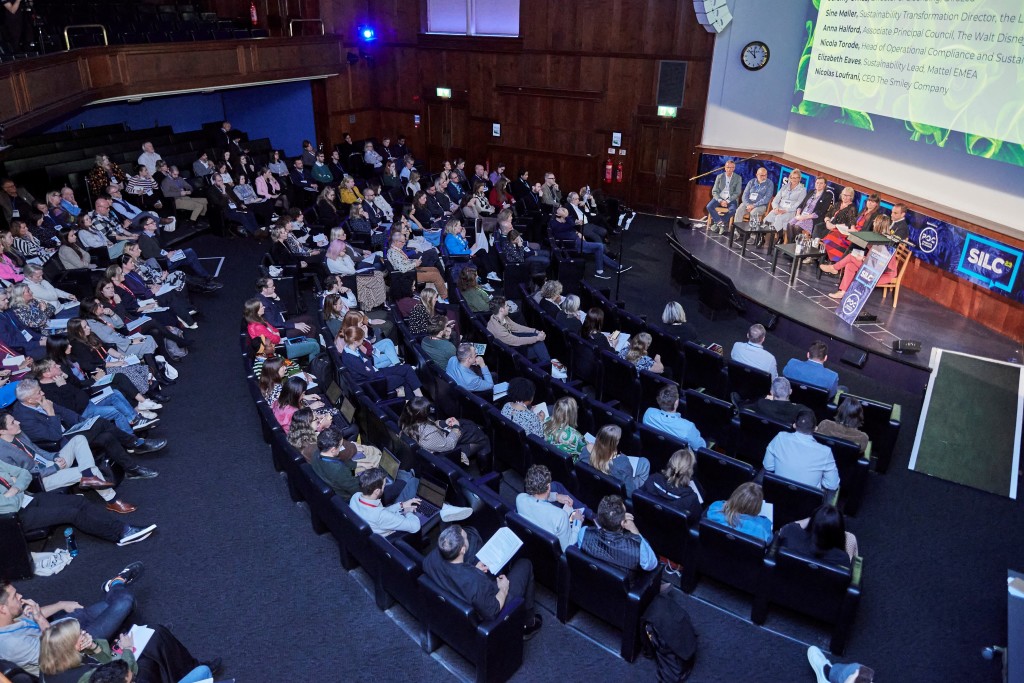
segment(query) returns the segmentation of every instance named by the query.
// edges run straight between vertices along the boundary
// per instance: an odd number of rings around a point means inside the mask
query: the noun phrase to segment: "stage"
[[[1021,364],[1022,352],[1021,345],[906,288],[901,289],[898,308],[892,309],[892,292],[883,304],[881,292],[874,292],[862,312],[878,316],[876,321],[850,326],[834,313],[840,302],[826,296],[837,289],[839,277],[819,272],[816,264],[799,265],[794,287],[789,286],[792,262],[784,256],[780,257],[775,275],[771,274],[772,254],[749,243],[742,258],[740,238],[730,248],[728,235],[707,234],[700,225],[691,229],[674,228],[672,232],[675,240],[700,263],[731,280],[745,307],[742,316],[771,328],[770,332],[802,347],[819,338],[829,342],[831,362],[838,362],[843,355],[856,355],[857,349],[868,355],[862,372],[880,381],[895,381],[912,391],[923,390],[928,380],[928,360],[934,347]],[[918,354],[894,353],[892,342],[904,339],[919,340],[923,346]]]

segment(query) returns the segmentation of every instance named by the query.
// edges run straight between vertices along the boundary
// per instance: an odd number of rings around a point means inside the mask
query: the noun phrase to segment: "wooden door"
[[[465,104],[448,100],[426,99],[426,115],[427,161],[430,169],[441,168],[443,160],[451,160],[457,157],[465,158],[466,150],[466,131],[468,123],[468,113]]]
[[[688,210],[689,195],[691,184],[688,179],[693,175],[696,163],[694,151],[697,129],[693,122],[685,120],[667,120],[650,117],[637,117],[635,125],[636,157],[634,168],[635,178],[631,186],[631,205],[637,209],[665,215],[684,215]]]

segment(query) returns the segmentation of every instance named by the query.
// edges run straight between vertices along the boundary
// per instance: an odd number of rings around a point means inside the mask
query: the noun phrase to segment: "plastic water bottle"
[[[64,533],[66,544],[66,548],[72,558],[77,556],[79,551],[75,537],[73,528],[69,527],[65,529]]]

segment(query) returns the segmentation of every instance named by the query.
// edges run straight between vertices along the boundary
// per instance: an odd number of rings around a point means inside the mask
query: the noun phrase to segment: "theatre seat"
[[[677,451],[687,447],[686,443],[671,436],[641,423],[637,423],[637,430],[641,444],[641,453],[649,460],[651,467],[651,472],[658,472],[664,469],[672,455]]]
[[[817,420],[820,422],[828,417],[829,396],[827,390],[817,387],[791,381],[792,392],[790,398],[791,403],[799,404],[807,407],[814,411]]]
[[[556,536],[530,522],[512,510],[507,514],[506,521],[508,528],[515,533],[518,538],[523,541],[523,546],[518,553],[531,561],[533,568],[534,580],[553,591],[557,590],[558,569],[563,555],[560,543]]]
[[[765,579],[765,556],[769,545],[763,541],[740,533],[728,526],[703,518],[690,531],[697,545],[697,561],[683,567],[683,574],[681,585],[686,592],[693,591],[701,575],[705,575],[751,595],[757,595]]]
[[[901,424],[901,406],[897,404],[888,404],[883,402],[857,395],[839,393],[829,407],[830,416],[834,415],[843,399],[848,396],[853,398],[861,403],[864,413],[864,423],[861,429],[870,436],[871,444],[871,453],[875,469],[879,473],[886,473],[892,458],[894,446],[898,436]]]
[[[546,466],[551,474],[552,480],[560,483],[575,495],[579,489],[576,476],[576,472],[571,458],[563,452],[536,435],[530,435],[527,439],[527,445],[530,452],[531,463]]]
[[[755,468],[749,464],[736,460],[725,455],[705,448],[697,450],[695,454],[697,459],[695,478],[699,481],[705,492],[705,501],[712,502],[719,500],[727,500],[739,485],[753,480],[756,472]]]
[[[736,393],[745,401],[752,401],[764,397],[770,393],[772,378],[770,373],[729,359],[726,364],[728,383],[728,391],[730,395]]]
[[[430,654],[444,642],[476,667],[475,680],[479,683],[508,680],[520,667],[523,659],[522,629],[528,616],[521,598],[510,598],[498,616],[488,621],[479,621],[471,605],[445,592],[426,575],[420,575],[418,582],[422,602],[425,631],[423,642],[423,650]]]
[[[735,431],[732,451],[732,455],[738,459],[748,463],[757,468],[761,467],[769,443],[781,432],[793,432],[793,426],[764,416],[745,408],[738,413],[738,426]]]
[[[25,579],[33,576],[33,564],[19,515],[15,513],[0,514],[0,578],[9,581]]]
[[[694,561],[696,548],[690,533],[690,527],[699,520],[691,520],[686,513],[666,504],[664,500],[642,490],[637,490],[632,497],[633,512],[637,526],[656,554],[685,567]]]
[[[684,416],[695,424],[705,440],[716,442],[716,447],[727,447],[733,436],[733,408],[732,404],[707,394],[689,389],[684,394]]]
[[[379,609],[387,611],[396,601],[418,620],[422,622],[423,607],[418,585],[418,579],[422,572],[419,564],[407,554],[391,542],[390,537],[385,537],[378,534],[371,534],[369,538],[369,551],[373,558],[373,564],[376,570],[375,574],[379,579],[380,590],[375,590],[375,600]]]
[[[773,527],[777,531],[790,522],[808,518],[823,502],[823,493],[821,489],[804,485],[781,477],[773,473],[765,472],[761,483],[764,495],[764,500],[774,505],[773,516]]]
[[[686,369],[684,387],[688,389],[702,389],[707,393],[722,398],[726,397],[725,388],[724,363],[723,356],[693,341],[688,341],[683,344],[683,351]]]
[[[627,498],[625,484],[613,477],[600,471],[583,461],[579,461],[574,466],[577,481],[579,498],[590,508],[596,511],[602,499],[607,496],[612,495],[620,496],[625,502]]]
[[[507,419],[494,406],[489,406],[488,411],[493,434],[492,445],[494,462],[496,471],[500,470],[499,465],[516,472],[521,476],[525,476],[526,471],[531,464],[530,453],[526,446],[527,436],[524,429]]]
[[[623,570],[586,555],[577,546],[570,546],[565,553],[565,558],[559,578],[557,617],[563,624],[570,619],[573,608],[579,607],[620,629],[622,633],[620,651],[622,658],[630,662],[634,661],[640,650],[640,618],[660,589],[661,567],[648,572]]]
[[[860,602],[861,592],[862,558],[856,557],[851,568],[840,567],[820,562],[794,553],[783,546],[772,546],[766,561],[766,580],[761,598],[757,602],[752,618],[755,623],[765,623],[770,605],[780,605],[797,612],[828,623],[833,627],[829,650],[836,655],[842,655]]]

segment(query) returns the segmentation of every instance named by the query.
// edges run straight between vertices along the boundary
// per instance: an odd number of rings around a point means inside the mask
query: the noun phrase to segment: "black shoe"
[[[137,579],[142,574],[144,567],[142,562],[137,561],[129,564],[119,572],[117,576],[113,577],[105,582],[102,587],[104,592],[109,592],[115,582],[119,581],[124,585],[129,585]]]
[[[117,546],[123,546],[145,540],[156,530],[156,524],[145,527],[138,527],[129,525],[125,527],[123,535],[119,541]]]
[[[154,387],[149,390],[146,395],[150,398],[158,403],[162,404],[167,402],[171,399],[166,395],[161,393],[157,387]]]
[[[148,468],[140,466],[135,467],[125,471],[125,479],[150,479],[158,476],[158,472]]]
[[[200,662],[200,665],[206,666],[210,669],[214,679],[218,679],[223,672],[223,663],[221,658],[217,657],[212,660]]]
[[[534,614],[532,623],[528,624],[523,627],[523,641],[530,640],[539,631],[542,626],[542,618],[540,614]]]
[[[161,450],[166,447],[168,443],[168,439],[144,439],[142,443],[127,450],[132,453],[139,455],[153,453]]]

